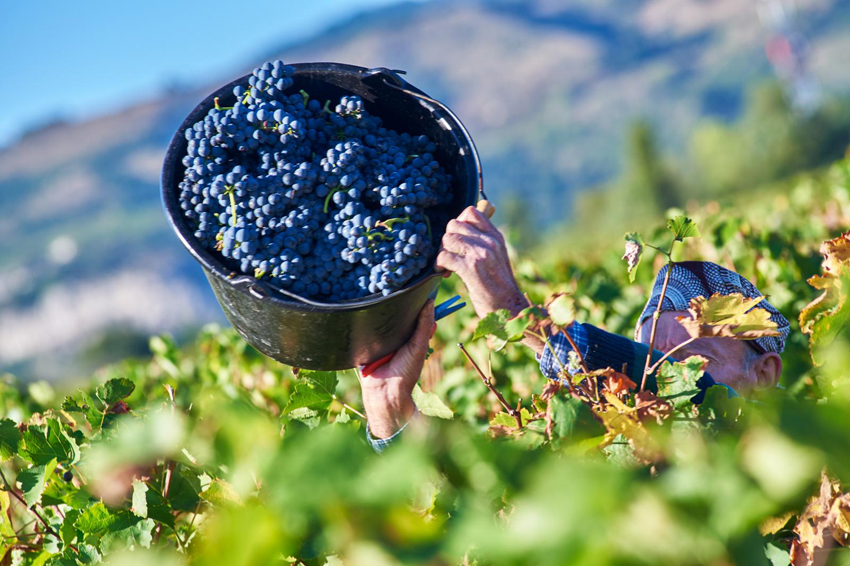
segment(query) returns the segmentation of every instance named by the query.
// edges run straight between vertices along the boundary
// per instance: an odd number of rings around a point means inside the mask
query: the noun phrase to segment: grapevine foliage
[[[180,348],[168,337],[152,337],[150,360],[131,360],[100,370],[89,386],[59,396],[43,383],[26,386],[5,375],[0,384],[0,564],[41,565],[123,564],[180,565],[346,564],[685,565],[718,564],[809,565],[827,553],[840,564],[850,531],[848,423],[850,400],[847,283],[850,278],[850,239],[839,231],[850,222],[850,164],[841,162],[823,176],[806,180],[749,217],[741,211],[698,215],[628,241],[661,250],[678,238],[672,258],[724,259],[754,281],[786,315],[801,315],[784,354],[784,388],[752,400],[730,398],[720,385],[710,388],[699,406],[690,401],[706,362],[698,357],[654,367],[657,393],[646,390],[614,368],[589,373],[578,359],[570,359],[559,383],[542,378],[532,353],[517,341],[542,328],[554,334],[578,319],[626,334],[643,306],[653,275],[646,261],[630,275],[618,244],[600,262],[542,265],[516,259],[518,279],[533,305],[516,318],[498,312],[479,322],[468,309],[440,322],[416,399],[429,422],[427,429],[409,427],[399,442],[378,456],[366,442],[355,373],[295,371],[264,358],[230,330],[206,326],[194,342]],[[695,336],[771,332],[742,298],[719,297],[692,304]],[[456,283],[447,279],[444,290],[454,295]],[[464,354],[478,364],[480,376]]]

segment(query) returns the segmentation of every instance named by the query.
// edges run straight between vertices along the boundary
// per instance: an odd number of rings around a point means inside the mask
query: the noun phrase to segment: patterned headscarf
[[[700,296],[707,298],[716,293],[724,295],[739,293],[748,298],[755,298],[763,296],[753,284],[745,278],[732,271],[710,262],[689,261],[674,263],[661,311],[687,311],[691,300]],[[771,314],[771,319],[777,324],[780,336],[761,337],[747,342],[761,352],[783,352],[790,328],[789,321],[773,306],[766,300],[762,300],[755,308],[763,308]],[[668,265],[663,267],[658,273],[650,296],[635,328],[635,341],[637,339],[640,328],[646,318],[650,317],[657,307]]]

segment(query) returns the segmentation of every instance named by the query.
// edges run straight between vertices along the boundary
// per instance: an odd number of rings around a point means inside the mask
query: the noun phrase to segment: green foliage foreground
[[[685,395],[702,370],[700,359],[659,367],[659,394],[635,393],[616,371],[574,379],[561,389],[541,377],[532,354],[512,342],[535,316],[563,326],[573,318],[627,333],[642,306],[653,275],[649,258],[630,276],[618,241],[599,263],[539,265],[516,258],[520,283],[533,303],[549,307],[528,310],[525,320],[500,320],[498,314],[479,323],[469,311],[441,322],[416,401],[431,418],[427,430],[414,430],[380,456],[365,441],[356,376],[351,372],[295,372],[260,356],[232,331],[207,327],[193,344],[181,349],[167,338],[152,338],[152,360],[126,362],[99,372],[96,382],[60,401],[44,382],[24,388],[8,376],[0,385],[0,565],[130,564],[181,565],[347,564],[724,565],[850,564],[841,547],[850,532],[850,386],[846,332],[850,310],[850,239],[835,236],[850,223],[850,165],[844,161],[821,178],[804,178],[786,192],[745,212],[690,211],[699,231],[676,219],[669,225],[683,241],[674,257],[713,260],[738,270],[756,283],[789,319],[799,318],[785,355],[784,389],[752,401],[730,399],[717,387],[698,408]],[[653,234],[629,235],[626,258],[636,267],[638,248],[669,245],[670,234],[663,226]],[[714,324],[706,313],[725,311],[740,318],[746,305],[730,298],[726,304],[699,304],[700,327]],[[455,344],[459,340],[488,375],[480,379]],[[725,331],[753,322],[737,318]]]

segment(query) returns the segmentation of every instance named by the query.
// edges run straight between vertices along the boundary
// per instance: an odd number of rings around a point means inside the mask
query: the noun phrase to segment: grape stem
[[[392,232],[392,227],[395,223],[402,222],[409,222],[410,220],[409,215],[405,215],[407,216],[394,218],[376,222],[376,226],[381,226],[385,227]]]
[[[325,199],[323,210],[324,214],[328,212],[328,209],[329,203],[333,195],[334,194],[343,190],[341,187],[337,186],[329,192]]]
[[[224,110],[229,110],[233,108],[234,107],[221,107],[219,103],[219,97],[215,97],[214,100],[214,105],[215,109],[219,111]]]
[[[229,196],[232,211],[231,226],[236,227],[236,204],[234,194],[234,187],[231,185],[227,185],[226,188],[227,193]]]

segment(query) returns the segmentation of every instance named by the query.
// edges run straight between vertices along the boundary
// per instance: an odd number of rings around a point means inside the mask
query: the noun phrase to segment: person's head
[[[728,385],[740,393],[744,394],[753,390],[773,387],[778,383],[782,368],[781,358],[777,352],[761,352],[751,342],[724,337],[698,338],[678,351],[672,357],[681,360],[693,355],[701,355],[709,361],[705,369],[718,382]],[[687,311],[664,311],[659,317],[654,345],[655,349],[665,353],[688,339],[689,335],[679,321],[679,317],[691,317]],[[649,316],[643,321],[638,334],[638,341],[649,345],[653,317]]]
[[[701,355],[709,361],[706,370],[716,381],[726,384],[741,393],[773,387],[778,384],[782,369],[781,353],[790,327],[788,321],[766,300],[762,300],[756,308],[763,308],[771,313],[771,319],[776,323],[781,336],[765,337],[747,341],[723,337],[699,338],[676,352],[673,357],[680,360],[692,355]],[[689,335],[678,319],[691,316],[687,311],[690,300],[698,296],[709,297],[714,294],[726,294],[739,293],[748,298],[762,297],[761,293],[746,279],[731,271],[709,262],[684,262],[676,264],[671,274],[656,331],[654,348],[665,353],[688,339]],[[656,310],[667,267],[658,273],[654,289],[636,326],[635,339],[649,345],[652,323],[652,313]]]

